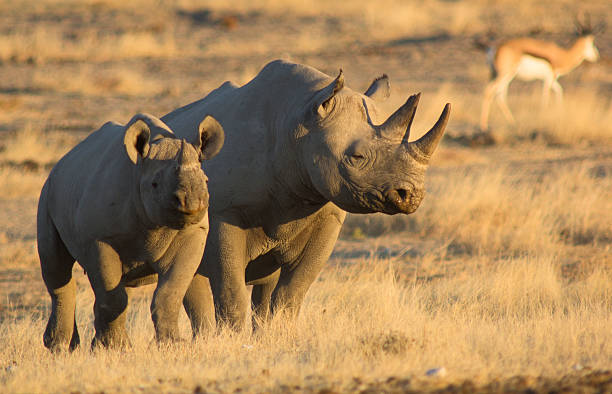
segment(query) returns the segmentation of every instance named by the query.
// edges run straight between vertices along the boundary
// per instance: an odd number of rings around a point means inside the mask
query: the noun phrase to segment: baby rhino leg
[[[44,345],[51,350],[55,351],[68,349],[73,350],[79,345],[80,340],[75,320],[76,292],[75,281],[72,277],[72,270],[75,260],[70,254],[43,206],[39,211],[37,227],[38,249],[43,279],[52,301],[51,312],[43,337]],[[44,205],[44,193],[42,198],[41,205]]]
[[[122,264],[116,252],[107,244],[100,242],[96,242],[95,246],[90,247],[88,255],[80,262],[86,270],[95,295],[94,314],[95,337],[92,342],[92,347],[102,346],[109,347],[125,347],[131,345],[125,328],[128,297],[122,278]]]

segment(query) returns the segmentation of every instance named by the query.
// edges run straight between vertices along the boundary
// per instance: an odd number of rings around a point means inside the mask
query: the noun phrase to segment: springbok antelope
[[[507,122],[514,123],[514,118],[506,102],[508,86],[514,78],[525,80],[543,80],[542,104],[547,106],[551,90],[555,91],[557,104],[561,102],[563,90],[557,79],[561,76],[570,72],[584,61],[594,62],[598,60],[599,54],[594,44],[594,29],[580,24],[576,22],[578,37],[569,49],[564,49],[551,42],[538,40],[530,38],[519,38],[507,41],[496,48],[488,48],[487,57],[491,67],[491,80],[485,89],[481,112],[480,127],[485,132],[488,128],[488,120],[491,102],[495,97]]]

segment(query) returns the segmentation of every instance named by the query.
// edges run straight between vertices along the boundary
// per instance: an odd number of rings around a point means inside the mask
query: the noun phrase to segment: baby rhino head
[[[136,179],[138,180],[137,205],[141,206],[147,221],[154,226],[165,226],[178,229],[201,222],[207,214],[209,197],[207,185],[208,180],[201,167],[201,161],[215,156],[223,145],[224,133],[220,124],[209,115],[200,123],[196,141],[190,142],[177,138],[169,128],[160,120],[149,115],[136,115],[126,126],[124,141],[127,154],[135,169]]]

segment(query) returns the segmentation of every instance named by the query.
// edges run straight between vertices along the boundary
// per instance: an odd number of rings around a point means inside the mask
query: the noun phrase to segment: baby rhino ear
[[[200,149],[200,161],[213,158],[221,149],[224,143],[224,132],[223,128],[216,119],[209,115],[207,115],[199,125],[199,147],[195,146]]]
[[[149,145],[151,131],[148,126],[144,121],[139,119],[127,127],[124,137],[124,143],[126,151],[132,163],[137,164],[139,158],[137,157],[144,158],[148,155],[150,144]]]

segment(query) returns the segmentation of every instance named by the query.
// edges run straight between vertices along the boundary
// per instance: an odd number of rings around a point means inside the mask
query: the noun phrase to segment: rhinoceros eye
[[[349,156],[349,160],[348,160],[351,166],[358,168],[362,168],[366,166],[368,161],[365,155],[364,155],[360,153],[354,153]]]
[[[157,188],[158,187],[158,183],[156,182],[152,182],[152,186],[153,188]]]

